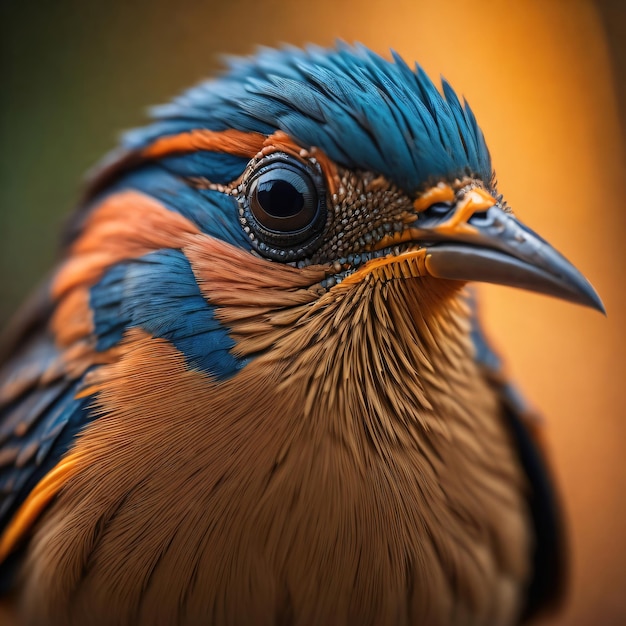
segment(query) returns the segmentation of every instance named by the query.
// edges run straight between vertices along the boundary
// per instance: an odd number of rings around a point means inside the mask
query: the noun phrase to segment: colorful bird
[[[125,136],[123,147],[98,170],[71,225],[62,262],[5,335],[0,384],[0,579],[6,605],[24,625],[484,625],[516,624],[559,601],[565,569],[562,531],[557,502],[540,452],[538,423],[505,377],[479,326],[468,281],[484,281],[530,289],[603,310],[600,300],[584,277],[546,242],[515,218],[498,193],[486,143],[472,113],[444,80],[442,94],[419,67],[413,70],[395,55],[390,62],[360,46],[262,51],[253,58],[232,60],[227,73],[156,109],[153,124]]]

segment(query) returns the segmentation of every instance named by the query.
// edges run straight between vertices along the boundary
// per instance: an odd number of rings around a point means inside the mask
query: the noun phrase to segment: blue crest
[[[394,61],[386,60],[362,46],[350,47],[341,43],[337,49],[307,48],[262,49],[255,57],[230,59],[228,72],[218,78],[196,86],[169,104],[154,108],[155,124],[126,134],[125,145],[130,149],[140,148],[160,137],[199,128],[214,130],[234,129],[269,134],[277,130],[285,131],[302,145],[319,147],[337,162],[347,167],[369,170],[382,174],[406,191],[414,191],[429,181],[454,178],[470,172],[489,182],[492,176],[490,157],[482,133],[469,106],[461,103],[449,84],[443,80],[443,96],[419,66],[414,71],[394,53]]]

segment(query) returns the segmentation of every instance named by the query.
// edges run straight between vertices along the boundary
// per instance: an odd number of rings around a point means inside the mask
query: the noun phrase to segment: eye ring
[[[301,160],[287,153],[276,152],[250,163],[242,182],[240,201],[240,220],[255,249],[264,256],[277,260],[290,261],[306,257],[316,246],[323,234],[327,219],[326,202],[326,191],[322,171],[315,160]]]

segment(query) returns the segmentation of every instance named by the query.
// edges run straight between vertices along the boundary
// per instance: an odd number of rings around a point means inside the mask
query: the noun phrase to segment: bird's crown
[[[391,62],[362,46],[352,47],[340,43],[338,48],[330,50],[311,46],[304,50],[291,47],[277,50],[264,48],[255,57],[230,59],[228,72],[218,79],[205,82],[188,91],[171,103],[154,109],[156,124],[127,136],[128,146],[142,147],[161,136],[202,128],[218,131],[229,129],[267,134],[282,130],[302,145],[319,147],[332,159],[346,167],[378,172],[407,192],[413,192],[430,180],[441,178],[452,179],[472,173],[486,182],[491,178],[491,163],[485,140],[467,103],[462,104],[448,83],[442,79],[443,96],[419,65],[413,71],[396,53]]]

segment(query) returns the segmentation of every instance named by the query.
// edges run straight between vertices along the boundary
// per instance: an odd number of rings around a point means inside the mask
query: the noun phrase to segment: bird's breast
[[[187,365],[183,355],[170,343],[135,329],[127,334],[121,359],[100,369],[89,382],[103,416],[85,430],[70,453],[81,470],[73,475],[36,530],[24,569],[22,600],[34,624],[56,615],[57,623],[176,624],[225,624],[506,624],[514,620],[528,572],[529,540],[522,482],[493,394],[470,367],[457,367],[451,380],[432,373],[398,379],[396,370],[419,370],[419,350],[389,365],[385,381],[374,362],[336,373],[342,351],[324,365],[325,351],[305,350],[306,360],[268,355],[254,360],[235,376],[221,383]],[[448,363],[463,346],[437,355],[430,367]],[[405,414],[413,402],[414,420]]]

